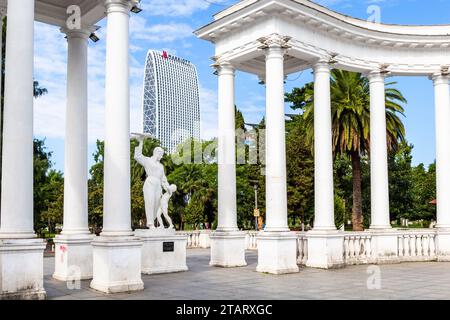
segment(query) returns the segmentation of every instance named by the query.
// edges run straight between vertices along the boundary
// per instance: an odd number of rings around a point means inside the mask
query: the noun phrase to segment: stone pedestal
[[[220,267],[239,267],[247,265],[245,258],[245,233],[239,231],[231,232],[219,231],[215,231],[210,235],[211,256],[210,265]]]
[[[186,257],[187,237],[186,235],[176,235],[175,230],[173,229],[144,229],[135,231],[135,236],[143,240],[141,265],[142,273],[147,274],[152,274],[167,273],[187,271]]]
[[[92,241],[94,236],[89,234],[83,235],[59,235],[54,238],[55,250],[55,271],[52,277],[58,280],[63,281],[83,280],[92,279],[93,260],[92,255]]]
[[[43,284],[43,253],[46,246],[42,239],[4,239],[0,241],[0,299],[23,299],[27,300],[32,299],[46,299],[46,294]]]
[[[295,273],[299,271],[297,264],[297,235],[292,232],[270,232],[264,231],[259,233],[257,237],[258,257],[258,262],[256,270],[257,272],[277,274]]]
[[[437,229],[436,236],[436,252],[437,260],[439,261],[443,261],[447,262],[450,261],[450,229]]]
[[[100,236],[94,239],[92,243],[93,253],[93,280],[90,286],[94,289],[108,294],[113,293],[125,292],[143,290],[144,285],[141,279],[141,252],[143,243],[140,239],[133,236],[128,237]]]
[[[327,269],[336,268],[340,268],[344,266],[343,254],[344,255],[343,249],[344,245],[343,241],[344,239],[344,234],[336,230],[313,230],[306,233],[308,244],[308,257],[306,265],[308,267]]]
[[[375,229],[370,231],[372,235],[372,254],[373,258],[376,262],[380,264],[387,263],[397,263],[400,261],[398,255],[398,234],[395,230],[391,229]]]

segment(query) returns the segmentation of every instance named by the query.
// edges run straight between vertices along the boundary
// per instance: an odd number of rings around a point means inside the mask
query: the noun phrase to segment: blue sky
[[[210,66],[212,62],[209,58],[214,55],[213,45],[194,36],[191,31],[210,22],[213,14],[236,2],[231,0],[142,0],[143,12],[131,17],[131,128],[133,132],[142,130],[141,102],[142,98],[142,81],[145,58],[148,49],[166,50],[171,53],[192,61],[198,68],[200,84],[202,119],[202,137],[207,138],[214,137],[217,121],[217,80]],[[63,34],[55,27],[36,22],[35,41],[35,78],[49,91],[48,95],[35,101],[34,124],[35,137],[46,139],[46,144],[53,153],[54,168],[64,171],[64,135],[66,80],[66,65],[67,45]],[[407,130],[407,139],[416,146],[413,153],[415,164],[422,163],[429,164],[435,160],[434,109],[433,85],[431,81],[423,77],[400,77],[390,79],[398,82],[397,86],[404,94],[408,100],[404,122]],[[339,12],[363,19],[368,18],[367,7],[374,4],[381,8],[381,22],[386,23],[419,25],[440,24],[450,24],[450,0],[322,0],[317,2]],[[92,154],[95,150],[95,139],[103,139],[104,131],[104,94],[105,20],[98,24],[102,27],[98,33],[102,41],[95,44],[90,43],[89,52],[89,164],[93,163]],[[265,92],[255,76],[238,72],[236,78],[236,103],[243,113],[247,122],[259,122],[264,115],[265,103]],[[312,80],[311,70],[307,70],[301,74],[290,75],[286,84],[286,91]]]

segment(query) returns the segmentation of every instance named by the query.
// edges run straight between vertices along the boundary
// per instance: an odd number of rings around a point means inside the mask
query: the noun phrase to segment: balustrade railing
[[[245,242],[246,244],[246,250],[257,250],[257,236],[258,232],[256,231],[248,231],[246,234]]]
[[[429,229],[409,229],[407,230],[397,230],[397,255],[398,261],[429,261],[436,260],[436,238],[435,230]],[[365,232],[348,232],[342,233],[343,241],[343,259],[345,265],[351,265],[377,263],[375,244],[372,239],[377,235],[367,231]],[[182,231],[176,233],[187,235],[187,248],[209,248],[211,230],[201,230],[199,231]],[[297,232],[297,261],[299,265],[306,265],[308,257],[308,238],[306,232]],[[257,231],[246,231],[245,242],[246,250],[257,250]]]
[[[177,234],[183,235],[187,235],[187,248],[191,249],[192,248],[209,248],[210,246],[210,236],[209,236],[211,232],[210,230],[196,230],[192,231],[178,231]]]
[[[307,260],[308,256],[308,241],[305,232],[298,232],[297,235],[297,264],[300,265],[306,265]]]
[[[427,261],[436,259],[436,253],[435,232],[430,230],[415,230],[411,231],[410,230],[406,231],[402,231],[398,236],[398,256],[401,261]]]
[[[365,232],[353,232],[351,233],[345,233],[344,238],[344,263],[349,265],[356,264],[361,264],[370,263],[372,260],[372,236]]]

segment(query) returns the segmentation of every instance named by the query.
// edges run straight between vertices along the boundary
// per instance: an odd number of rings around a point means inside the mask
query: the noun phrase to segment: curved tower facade
[[[150,134],[160,141],[162,146],[169,152],[172,153],[176,150],[177,145],[189,138],[200,139],[200,116],[199,83],[196,68],[191,62],[160,51],[149,50],[147,56],[145,67],[144,82],[143,107],[143,121],[144,133]]]

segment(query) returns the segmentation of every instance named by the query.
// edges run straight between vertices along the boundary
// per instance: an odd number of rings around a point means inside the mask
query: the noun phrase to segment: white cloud
[[[218,116],[217,112],[218,104],[217,106],[218,100],[217,91],[209,89],[205,87],[200,84],[199,92],[200,94],[201,125],[201,139],[210,139],[217,136],[217,132]]]
[[[188,38],[192,36],[193,28],[189,25],[185,23],[178,23],[156,24],[147,24],[147,20],[142,17],[136,16],[130,20],[130,32],[132,40],[141,40],[150,42],[161,43],[161,42],[165,43]]]
[[[150,15],[159,16],[187,16],[191,15],[197,11],[204,10],[208,9],[211,4],[219,4],[225,6],[230,5],[238,1],[226,0],[161,0],[151,0],[147,1],[143,1],[142,6],[146,13]]]

